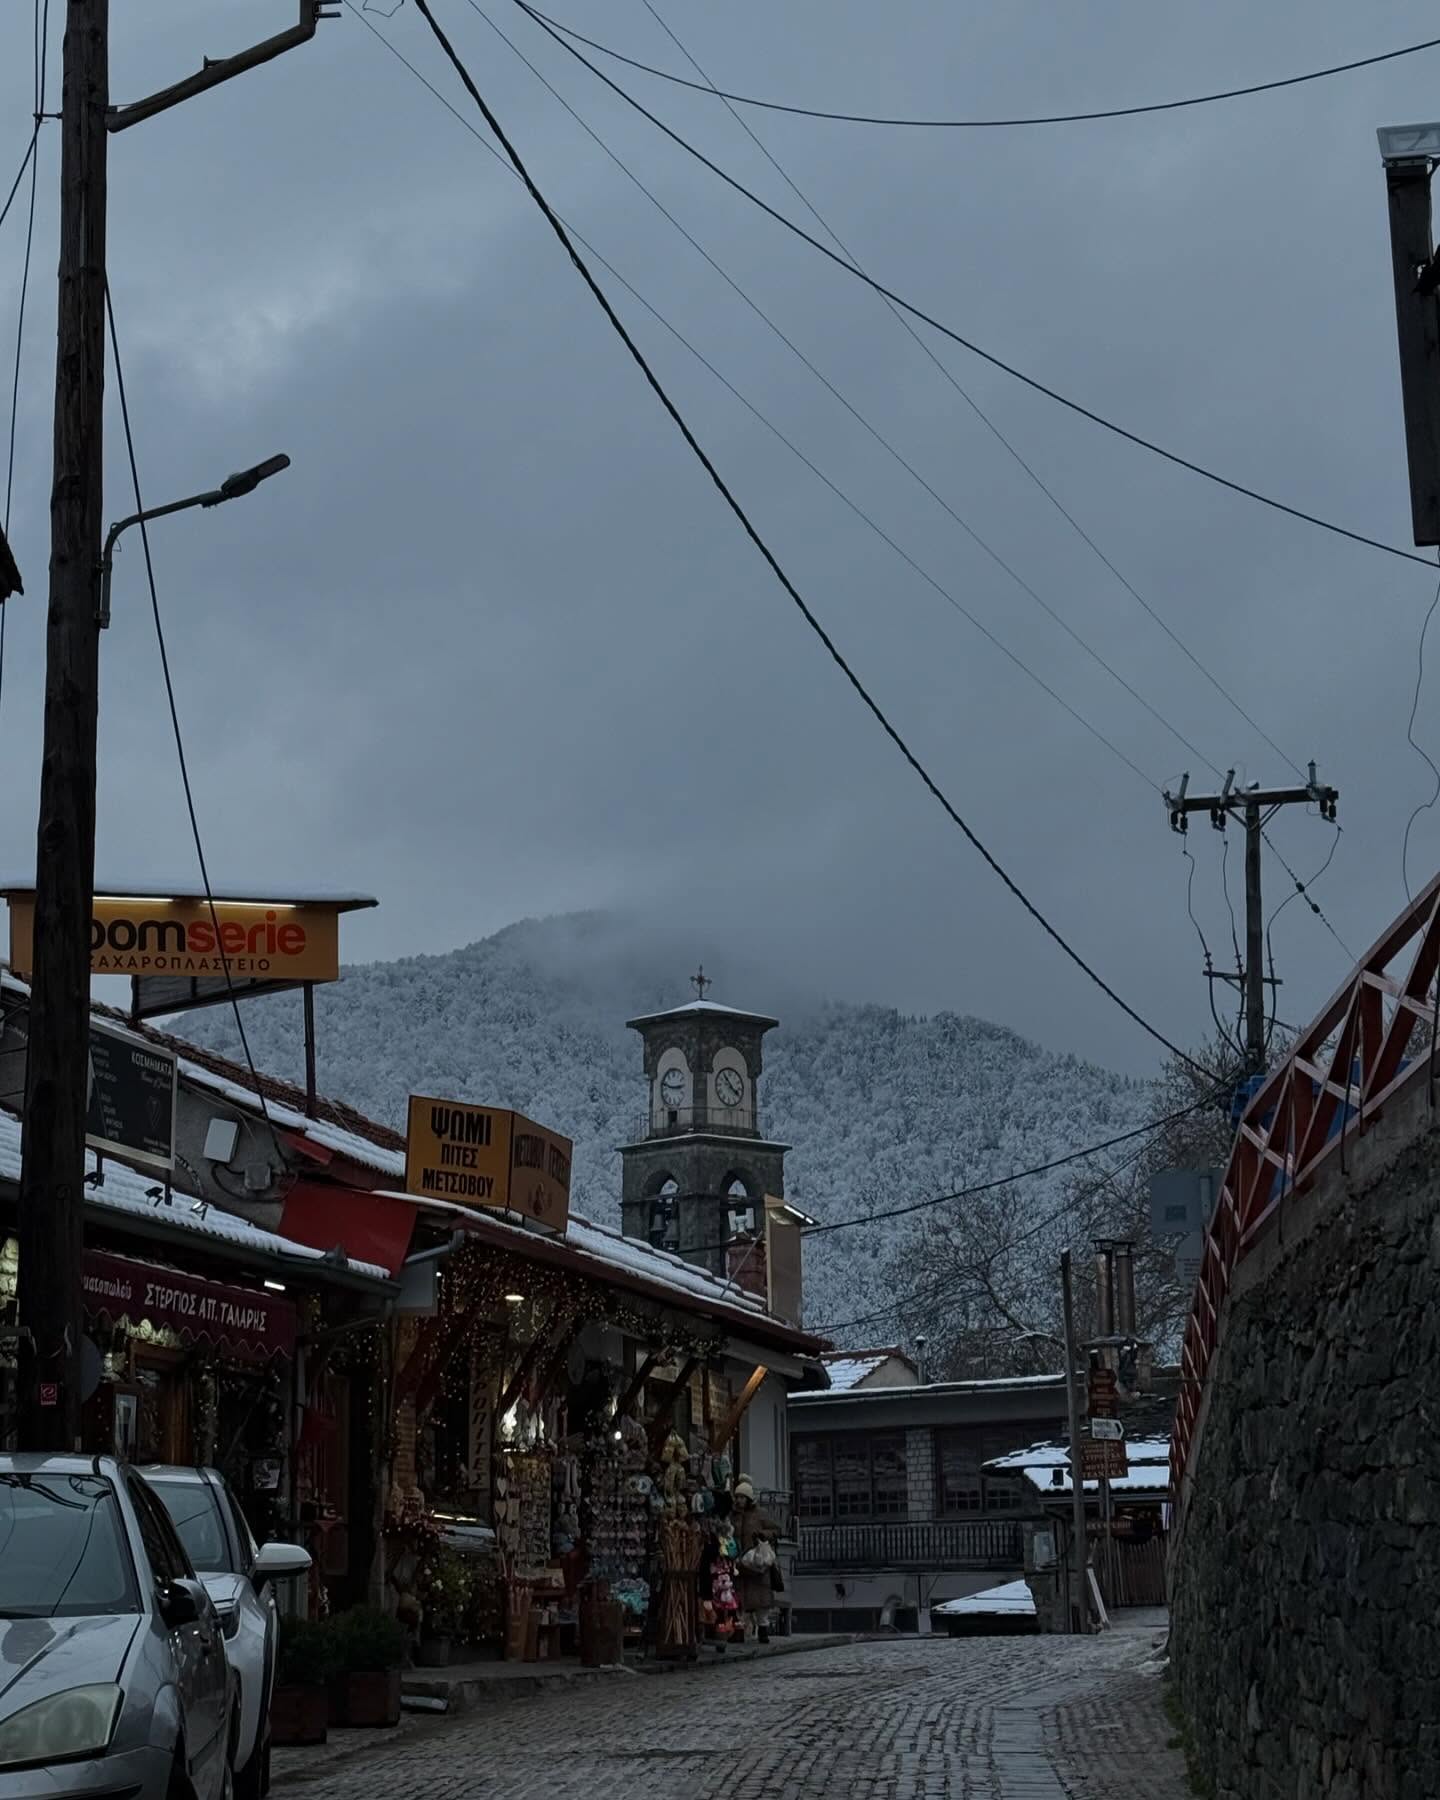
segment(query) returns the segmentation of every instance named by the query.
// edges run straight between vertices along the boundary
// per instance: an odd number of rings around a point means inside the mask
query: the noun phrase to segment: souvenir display
[[[505,1472],[496,1482],[496,1530],[510,1567],[520,1573],[535,1573],[549,1566],[552,1542],[551,1515],[551,1459],[546,1455],[506,1452],[502,1458]]]
[[[633,1612],[637,1592],[634,1584],[643,1582],[650,1560],[651,1499],[656,1489],[645,1469],[644,1441],[626,1443],[623,1437],[618,1443],[612,1436],[592,1440],[588,1474],[585,1532],[591,1576],[609,1581],[614,1595]],[[622,1582],[628,1585],[629,1599],[620,1590]]]

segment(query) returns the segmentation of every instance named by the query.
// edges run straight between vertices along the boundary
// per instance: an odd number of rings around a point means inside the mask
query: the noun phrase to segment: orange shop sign
[[[227,969],[232,977],[264,981],[325,982],[339,979],[338,908],[333,904],[218,900],[212,905],[203,899],[120,896],[97,896],[91,904],[91,973],[133,976],[223,977]],[[12,891],[8,896],[12,967],[23,974],[33,967],[34,895]]]
[[[568,1219],[573,1142],[511,1110],[416,1095],[409,1100],[406,1172],[406,1191],[432,1198],[514,1211],[563,1233]]]

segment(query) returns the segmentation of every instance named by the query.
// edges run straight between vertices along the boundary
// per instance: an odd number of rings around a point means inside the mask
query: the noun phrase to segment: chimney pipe
[[[1130,1242],[1121,1242],[1114,1245],[1114,1328],[1117,1334],[1126,1337],[1133,1337],[1136,1329],[1136,1311],[1134,1265],[1134,1245]]]
[[[1096,1328],[1098,1337],[1104,1339],[1114,1335],[1115,1321],[1114,1261],[1112,1247],[1107,1243],[1099,1243],[1096,1247],[1095,1263],[1096,1269]]]

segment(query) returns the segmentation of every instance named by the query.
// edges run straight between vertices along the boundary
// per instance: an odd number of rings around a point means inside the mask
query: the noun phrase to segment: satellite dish
[[[100,1385],[103,1369],[103,1357],[94,1342],[87,1337],[82,1337],[80,1351],[80,1397],[82,1405],[93,1396]]]

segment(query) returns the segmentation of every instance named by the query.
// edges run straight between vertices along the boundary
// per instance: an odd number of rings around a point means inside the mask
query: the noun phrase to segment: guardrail
[[[979,1519],[975,1520],[902,1520],[851,1524],[800,1522],[796,1571],[879,1569],[1020,1569],[1023,1565],[1022,1525],[1018,1520]]]
[[[1344,1163],[1347,1144],[1367,1131],[1387,1103],[1416,1080],[1426,1079],[1435,1104],[1437,1028],[1440,1023],[1440,878],[1437,874],[1375,944],[1247,1105],[1235,1138],[1220,1195],[1206,1232],[1200,1272],[1183,1341],[1181,1390],[1171,1440],[1172,1497],[1183,1502],[1183,1481],[1198,1452],[1202,1401],[1219,1338],[1221,1313],[1236,1268],[1290,1197],[1309,1188],[1332,1158]],[[1413,1036],[1422,1025],[1431,1033],[1422,1059],[1406,1060]],[[1387,971],[1413,943],[1414,951],[1402,981]]]

